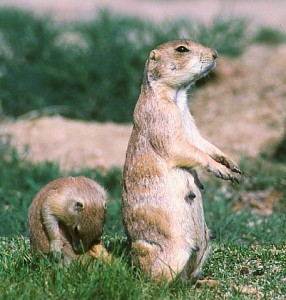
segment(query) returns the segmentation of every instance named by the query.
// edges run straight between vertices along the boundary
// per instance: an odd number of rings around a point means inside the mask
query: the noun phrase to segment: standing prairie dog
[[[134,111],[134,124],[127,151],[123,175],[122,204],[123,219],[126,233],[130,244],[132,261],[145,272],[151,275],[159,281],[164,279],[170,281],[180,274],[183,279],[196,280],[200,275],[201,269],[209,251],[209,245],[210,233],[205,223],[199,181],[196,174],[195,168],[205,169],[220,178],[234,182],[238,181],[232,172],[242,174],[240,170],[233,160],[201,136],[196,126],[187,104],[187,91],[196,80],[206,75],[216,66],[217,51],[188,40],[176,40],[161,45],[151,52],[145,66],[143,82],[140,95]]]
[[[68,263],[75,259],[81,259],[81,254],[88,252],[89,255],[96,257],[102,255],[104,258],[108,256],[107,252],[100,242],[104,227],[106,212],[106,200],[107,196],[105,191],[99,184],[92,180],[82,176],[78,177],[68,177],[55,180],[49,183],[40,190],[29,207],[28,218],[28,222],[31,246],[32,250],[40,251],[46,254],[50,253],[55,256],[63,259],[64,263]]]

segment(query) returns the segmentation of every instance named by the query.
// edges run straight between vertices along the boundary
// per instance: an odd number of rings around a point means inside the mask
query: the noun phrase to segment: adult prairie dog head
[[[209,48],[197,43],[187,40],[176,40],[171,42],[165,43],[153,50],[152,50],[146,63],[145,74],[145,81],[160,84],[174,88],[186,87],[207,74],[216,66],[215,59],[217,58],[217,54],[216,50]]]
[[[100,239],[103,233],[106,211],[106,192],[99,184],[92,180],[82,176],[78,177],[71,177],[61,178],[53,181],[48,184],[39,191],[29,208],[28,220],[31,245],[32,249],[63,256],[69,260],[84,252],[88,251],[94,245],[100,243]]]

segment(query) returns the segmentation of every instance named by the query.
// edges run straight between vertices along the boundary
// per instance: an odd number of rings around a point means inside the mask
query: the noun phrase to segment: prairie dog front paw
[[[219,179],[229,180],[234,183],[239,183],[239,180],[231,173],[231,169],[229,169],[224,165],[219,163],[214,160],[212,160],[207,164],[206,169],[208,172],[212,172],[216,177],[221,178]]]
[[[52,240],[50,243],[50,252],[53,256],[58,257],[60,257],[62,252],[63,244],[61,240]]]
[[[214,155],[216,156],[212,156],[215,161],[225,166],[233,172],[237,173],[241,175],[243,174],[243,172],[235,163],[230,157],[222,155]]]

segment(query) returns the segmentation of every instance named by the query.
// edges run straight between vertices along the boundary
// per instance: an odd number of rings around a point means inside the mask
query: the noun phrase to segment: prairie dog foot
[[[101,244],[95,244],[97,245],[93,245],[92,247],[88,252],[88,253],[91,257],[96,258],[102,257],[103,261],[109,263],[111,261],[112,257],[107,251],[103,245]]]
[[[62,253],[63,244],[61,240],[52,240],[50,243],[50,253],[55,257],[56,257],[60,258]]]
[[[212,157],[215,161],[225,166],[233,172],[238,174],[243,175],[243,171],[234,163],[232,159],[226,156],[218,155]]]
[[[219,163],[213,160],[206,166],[206,170],[209,172],[211,172],[217,177],[221,179],[228,180],[234,183],[235,183],[239,184],[239,180],[231,173],[231,169],[228,169],[226,166]]]

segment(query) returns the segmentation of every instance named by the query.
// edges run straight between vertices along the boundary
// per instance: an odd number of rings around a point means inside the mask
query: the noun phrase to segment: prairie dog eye
[[[189,52],[189,48],[188,50],[185,46],[180,46],[175,49],[176,51],[181,53],[185,52]]]

